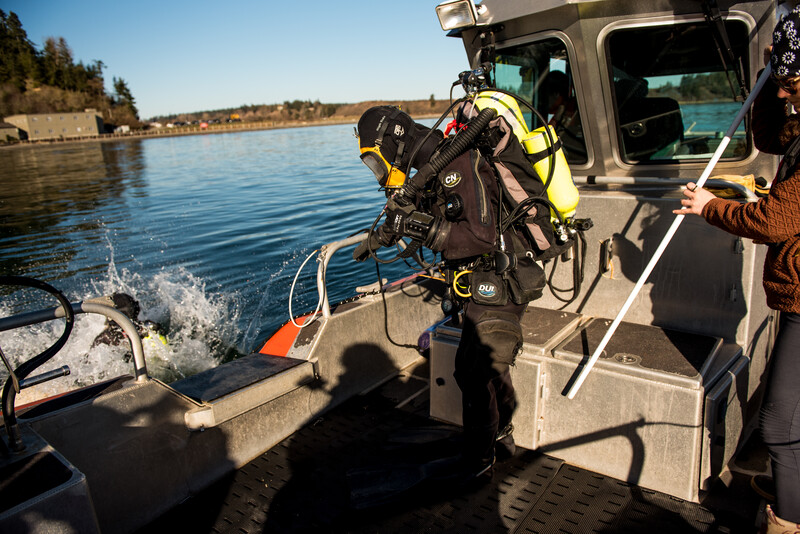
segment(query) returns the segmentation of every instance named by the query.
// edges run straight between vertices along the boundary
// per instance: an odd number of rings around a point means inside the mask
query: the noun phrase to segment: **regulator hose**
[[[455,137],[451,143],[419,170],[399,191],[399,196],[411,203],[415,200],[417,193],[421,191],[430,179],[437,174],[468,148],[496,116],[496,110],[487,108],[480,112],[476,118],[469,122],[468,127]]]
[[[421,147],[424,146],[433,133],[456,106],[467,100],[466,96],[452,102],[448,108],[439,118],[436,122],[430,129],[420,143],[417,143],[413,151],[409,160],[409,169],[414,166],[417,154]]]
[[[468,147],[496,116],[496,110],[488,108],[481,111],[475,119],[471,121],[462,134],[456,136],[451,144],[429,162],[434,174],[438,174],[443,168],[454,160],[459,155],[465,151]]]

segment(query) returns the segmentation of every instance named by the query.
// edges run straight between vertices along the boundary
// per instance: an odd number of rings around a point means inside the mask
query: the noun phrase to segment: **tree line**
[[[333,117],[342,104],[324,104],[319,101],[301,100],[285,101],[281,104],[244,105],[236,107],[205,111],[157,116],[151,120],[161,122],[170,121],[205,120],[219,118],[223,119],[235,116],[245,121],[300,121],[325,119]]]
[[[28,38],[19,18],[14,12],[7,13],[0,9],[0,117],[17,114],[21,114],[81,111],[88,108],[94,108],[103,113],[104,122],[110,126],[127,125],[137,128],[140,124],[134,97],[124,79],[113,77],[113,94],[106,93],[103,75],[104,63],[97,59],[86,65],[81,61],[75,62],[72,51],[63,37],[50,37],[46,39],[43,49],[39,51]]]
[[[234,116],[243,121],[256,121],[280,123],[323,120],[351,120],[358,117],[370,107],[378,105],[396,105],[413,116],[439,115],[448,107],[449,101],[436,99],[431,95],[430,99],[403,101],[367,101],[356,103],[323,103],[318,100],[288,100],[278,104],[244,105],[236,107],[186,113],[164,115],[155,117],[151,120],[159,123],[205,121],[216,119],[224,120]]]
[[[669,82],[650,92],[654,95],[673,98],[680,101],[689,102],[731,100],[733,96],[731,85],[725,72],[712,72],[714,73],[687,75],[682,77],[679,84],[675,85]]]

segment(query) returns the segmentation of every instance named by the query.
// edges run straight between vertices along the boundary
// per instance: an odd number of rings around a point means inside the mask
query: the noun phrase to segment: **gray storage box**
[[[580,370],[596,348],[612,322],[607,319],[593,319],[572,313],[529,307],[523,319],[524,349],[511,370],[519,404],[514,416],[514,437],[518,446],[540,450],[578,466],[694,502],[699,500],[699,490],[712,483],[738,446],[731,437],[741,433],[744,419],[738,398],[747,391],[748,361],[739,346],[711,336],[622,322],[573,401],[564,396]],[[461,330],[444,324],[436,329],[431,344],[431,417],[454,424],[461,424],[460,392],[451,373]]]
[[[537,389],[529,381],[538,379],[538,363],[531,360],[531,356],[543,356],[550,353],[554,347],[577,328],[581,321],[581,316],[577,314],[528,306],[521,321],[524,341],[523,351],[518,357],[515,365],[512,369],[512,377],[519,397]],[[449,323],[436,327],[431,341],[430,364],[431,372],[430,381],[431,387],[430,414],[433,418],[458,425],[462,424],[461,405],[461,392],[453,376],[455,355],[460,339],[461,329]],[[515,415],[515,434],[524,431],[517,419],[521,417],[529,419],[528,414],[524,414],[519,411]],[[525,382],[525,387],[521,389],[516,384]],[[530,369],[530,365],[535,365],[537,370]],[[535,425],[535,418],[529,422]]]
[[[606,319],[595,319],[576,332],[552,352],[554,356],[545,367],[547,378],[541,408],[542,426],[538,448],[575,465],[687,500],[698,502],[703,452],[708,449],[707,465],[712,464],[710,445],[716,438],[703,430],[707,394],[742,356],[740,348],[709,336],[623,322],[609,342],[604,353],[574,399],[570,401],[564,394],[576,376],[579,365],[591,356],[612,323]],[[718,425],[717,432],[724,427],[724,422]]]

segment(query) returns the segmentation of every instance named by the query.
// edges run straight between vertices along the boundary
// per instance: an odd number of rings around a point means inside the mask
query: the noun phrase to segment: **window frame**
[[[549,30],[516,37],[502,41],[496,42],[496,53],[502,54],[504,50],[520,46],[532,45],[538,42],[554,38],[562,42],[567,52],[571,73],[575,88],[575,95],[582,124],[583,139],[586,151],[586,161],[582,163],[569,163],[570,170],[588,170],[595,164],[595,157],[590,128],[586,125],[586,121],[591,117],[584,113],[587,107],[580,70],[580,62],[573,43],[569,36],[564,32],[559,30]]]
[[[604,26],[598,34],[596,46],[601,78],[606,97],[604,98],[609,129],[608,133],[612,144],[612,156],[616,165],[621,168],[647,167],[649,169],[675,169],[688,166],[705,165],[712,159],[713,152],[706,157],[679,159],[662,159],[650,161],[635,161],[624,158],[621,124],[618,112],[610,51],[610,38],[616,31],[625,30],[642,29],[685,24],[706,24],[705,18],[696,14],[679,16],[668,16],[650,17],[637,20],[616,21]],[[754,51],[758,28],[755,20],[747,12],[731,11],[725,16],[724,21],[736,21],[744,23],[749,37],[747,63],[743,66],[745,82],[750,92],[755,82],[750,75],[752,65],[758,60]],[[758,152],[754,146],[749,111],[743,122],[745,128],[746,150],[744,156],[720,158],[719,163],[726,162],[746,163],[753,160]]]

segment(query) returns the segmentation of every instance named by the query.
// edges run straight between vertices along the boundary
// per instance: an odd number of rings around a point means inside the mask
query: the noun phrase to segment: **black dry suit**
[[[539,297],[545,284],[544,272],[526,253],[528,240],[520,229],[512,227],[503,232],[502,241],[498,231],[498,218],[501,211],[501,189],[491,164],[474,148],[470,148],[442,170],[431,187],[436,202],[429,208],[432,214],[449,222],[449,230],[441,250],[442,257],[448,267],[447,278],[451,283],[454,276],[459,276],[456,286],[465,297],[461,339],[456,355],[454,376],[462,392],[462,411],[465,436],[465,456],[479,465],[492,461],[497,433],[509,426],[516,404],[509,368],[522,344],[521,317],[529,301]],[[473,272],[460,275],[465,270]]]

